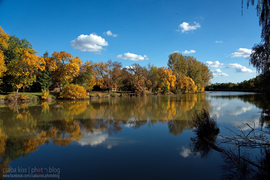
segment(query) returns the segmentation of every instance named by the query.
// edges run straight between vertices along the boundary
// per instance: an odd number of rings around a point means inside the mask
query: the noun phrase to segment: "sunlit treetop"
[[[4,30],[3,30],[1,26],[0,27],[0,48],[1,50],[5,50],[8,49],[9,43],[8,44],[9,36]]]

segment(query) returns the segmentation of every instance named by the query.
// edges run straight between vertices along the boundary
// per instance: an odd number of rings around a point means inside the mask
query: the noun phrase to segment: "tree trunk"
[[[18,97],[19,87],[18,89],[17,87],[15,100],[17,103]]]

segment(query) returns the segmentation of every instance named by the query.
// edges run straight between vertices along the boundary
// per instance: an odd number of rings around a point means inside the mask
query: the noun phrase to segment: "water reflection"
[[[44,102],[38,105],[26,104],[21,104],[13,103],[1,108],[0,125],[0,168],[8,168],[10,162],[21,157],[26,157],[31,153],[37,151],[39,146],[50,143],[55,145],[66,146],[70,144],[75,140],[82,146],[90,145],[95,146],[102,143],[108,138],[110,134],[121,132],[123,127],[138,128],[145,125],[154,125],[158,122],[167,123],[170,133],[174,135],[179,135],[186,129],[192,129],[192,125],[190,122],[191,116],[197,111],[203,108],[210,110],[210,103],[205,98],[204,94],[195,95],[194,93],[189,95],[177,96],[143,97],[139,98],[123,98],[101,99],[89,101],[60,102],[51,104]],[[116,141],[106,145],[109,150],[118,143]],[[3,178],[3,171],[1,171],[0,177]]]
[[[200,154],[203,159],[208,156],[210,152],[214,150],[220,153],[223,159],[223,164],[219,167],[221,167],[224,173],[222,179],[270,179],[270,135],[269,126],[263,127],[265,117],[269,117],[269,110],[268,114],[262,113],[260,120],[261,128],[252,127],[248,124],[245,125],[250,129],[247,131],[240,129],[236,132],[230,129],[232,136],[222,136],[221,134],[221,139],[217,143],[217,136],[220,131],[215,119],[210,117],[209,112],[203,110],[203,111],[195,115],[193,120],[195,129],[194,130],[196,136],[191,139],[191,148],[190,152],[192,152],[197,155]],[[185,152],[189,152],[186,149]]]
[[[53,103],[43,102],[39,104],[11,104],[0,107],[0,174],[0,178],[4,177],[1,169],[9,167],[10,162],[22,157],[26,157],[33,152],[45,144],[52,144],[58,146],[67,146],[74,143],[83,147],[96,147],[102,144],[108,149],[112,149],[111,151],[121,143],[119,138],[109,138],[113,135],[120,134],[125,128],[134,129],[143,129],[140,127],[152,127],[159,123],[168,127],[168,132],[174,137],[194,128],[198,125],[192,121],[194,114],[204,109],[211,114],[217,112],[223,115],[235,116],[235,118],[253,110],[254,106],[262,108],[268,103],[262,103],[256,94],[248,96],[218,96],[211,94],[203,94],[191,94],[176,96],[132,97],[124,98],[96,99],[89,101],[70,101],[66,102],[62,101]],[[189,157],[191,153],[205,157],[209,156],[212,150],[220,150],[216,144],[218,131],[215,127],[208,123],[206,124],[208,136],[198,137],[192,139],[193,145],[191,150],[188,146],[183,146],[179,154],[185,158]],[[242,102],[247,102],[244,106],[238,104],[240,108],[235,108],[234,111],[227,109],[236,98]],[[266,116],[260,121],[268,123],[270,119]],[[195,133],[204,134],[204,132],[198,131]],[[257,115],[254,119],[259,119]],[[145,136],[152,136],[148,134]]]

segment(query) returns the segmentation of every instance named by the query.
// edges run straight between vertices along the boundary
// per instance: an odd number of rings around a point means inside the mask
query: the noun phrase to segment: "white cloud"
[[[230,76],[227,74],[222,72],[220,69],[217,69],[212,71],[213,73],[214,78],[215,77],[224,76]]]
[[[82,146],[88,145],[93,146],[97,146],[97,145],[102,143],[103,142],[108,138],[108,134],[103,134],[100,132],[95,132],[91,134],[84,134],[84,136],[77,142]]]
[[[213,102],[211,105],[216,109],[214,110],[220,111],[221,109],[222,108],[228,105],[228,102],[224,102],[216,101],[217,102]]]
[[[223,63],[221,63],[218,61],[213,62],[211,61],[207,61],[205,64],[210,67],[215,68],[217,68],[223,65]]]
[[[185,54],[189,54],[197,52],[194,50],[189,50],[191,51],[186,50],[181,53]]]
[[[184,22],[178,26],[180,27],[178,28],[180,28],[182,33],[186,32],[187,31],[191,31],[196,30],[196,29],[201,27],[201,25],[199,23],[195,22],[193,23],[196,25],[189,25],[189,23],[185,22]],[[177,30],[180,31],[179,29]]]
[[[145,55],[144,56],[135,54],[128,52],[129,53],[124,53],[124,55],[120,54],[116,56],[116,58],[120,58],[122,59],[136,61],[142,60],[146,60],[150,59]]]
[[[239,129],[243,130],[241,131],[245,131],[249,130],[250,132],[251,128],[246,124],[248,124],[255,129],[260,128],[261,128],[260,118],[260,114],[258,113],[256,114],[254,114],[249,117],[244,119],[244,121],[233,121],[230,123]],[[264,122],[264,126],[263,127],[267,126]]]
[[[213,76],[216,77],[229,76],[228,74],[222,72],[220,73],[213,73]]]
[[[193,153],[191,151],[189,148],[183,147],[182,146],[182,151],[180,153],[181,156],[185,158],[186,158]]]
[[[237,107],[233,110],[228,112],[230,115],[233,115],[237,116],[242,114],[248,111],[249,111],[254,107],[250,106],[242,107],[239,106]]]
[[[223,41],[215,41],[215,43],[223,43]]]
[[[250,73],[254,72],[250,69],[246,68],[246,67],[236,63],[231,63],[226,67],[229,68],[234,68],[236,71],[237,72]]]
[[[219,72],[217,73],[223,72],[219,69],[217,69],[212,72]]]
[[[103,48],[103,46],[108,46],[108,42],[103,38],[102,37],[92,33],[93,34],[87,35],[82,34],[75,39],[71,41],[71,45],[73,49],[78,49],[83,52],[100,52]]]
[[[130,66],[126,66],[123,68],[130,69],[134,69],[136,67],[132,65]]]
[[[117,34],[113,34],[109,29],[108,31],[103,34],[105,34],[109,36],[116,37],[117,37]]]
[[[229,56],[232,57],[240,57],[249,58],[251,53],[254,52],[250,49],[244,48],[238,48],[240,49],[236,50],[237,51],[233,53]]]

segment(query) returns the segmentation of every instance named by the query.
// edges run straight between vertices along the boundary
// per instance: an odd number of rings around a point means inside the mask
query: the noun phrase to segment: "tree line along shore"
[[[173,53],[169,55],[168,63],[168,67],[157,67],[153,65],[143,66],[135,63],[130,66],[123,67],[121,63],[116,61],[98,62],[87,61],[83,62],[78,56],[74,58],[70,53],[63,51],[50,53],[46,52],[42,56],[38,56],[36,51],[33,49],[31,44],[25,39],[20,39],[15,36],[9,36],[0,26],[0,89],[1,97],[13,101],[22,100],[28,98],[26,93],[18,93],[21,92],[41,92],[41,99],[45,100],[51,97],[55,97],[63,99],[83,99],[87,98],[91,95],[100,93],[94,93],[97,91],[103,92],[107,90],[109,95],[113,91],[127,91],[136,95],[155,94],[172,94],[204,92],[205,86],[210,84],[210,80],[213,76],[212,73],[204,63],[197,61],[193,56],[187,56],[177,53]]]

